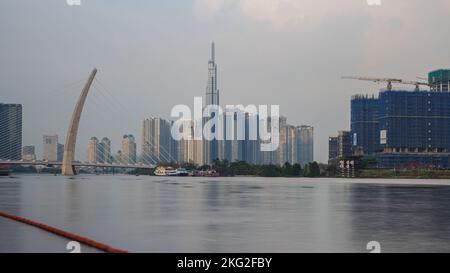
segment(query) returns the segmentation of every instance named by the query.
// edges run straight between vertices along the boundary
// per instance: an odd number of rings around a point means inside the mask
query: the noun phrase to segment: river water
[[[366,246],[369,241],[378,241],[382,252],[450,252],[450,180],[365,180],[237,177],[231,178],[156,177],[142,176],[82,175],[71,178],[47,175],[25,175],[17,174],[12,178],[6,177],[0,178],[0,210],[48,224],[132,252],[368,252]],[[39,230],[0,217],[0,252],[66,252],[66,240]],[[90,252],[94,250],[83,246],[81,251]]]

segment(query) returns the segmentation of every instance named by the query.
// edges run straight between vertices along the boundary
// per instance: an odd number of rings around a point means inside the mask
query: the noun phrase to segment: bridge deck
[[[76,167],[87,167],[110,168],[119,168],[142,169],[151,169],[156,167],[153,165],[128,164],[120,164],[98,163],[91,163],[75,162],[72,164]],[[0,165],[20,165],[47,166],[58,166],[62,165],[62,162],[37,161],[8,161],[0,160]]]

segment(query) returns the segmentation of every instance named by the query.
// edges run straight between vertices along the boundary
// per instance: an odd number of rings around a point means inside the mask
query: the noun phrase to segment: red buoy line
[[[111,247],[111,246],[98,242],[82,236],[77,235],[73,233],[67,232],[57,228],[44,224],[34,221],[30,220],[26,218],[10,214],[0,211],[0,216],[6,218],[32,226],[39,228],[46,231],[54,234],[86,245],[106,252],[111,253],[128,253],[128,251]]]

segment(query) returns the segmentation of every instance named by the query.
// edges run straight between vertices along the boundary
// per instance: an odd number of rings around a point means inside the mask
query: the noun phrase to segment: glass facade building
[[[20,160],[22,156],[22,105],[18,104],[6,104],[0,103],[0,138],[1,142],[0,149],[0,159]]]
[[[449,168],[450,144],[450,92],[439,91],[420,91],[390,90],[380,91],[378,98],[358,95],[352,98],[351,107],[351,124],[352,152],[359,155],[374,156],[379,168],[394,168],[410,164],[416,164],[439,168]],[[430,76],[436,83],[438,76]],[[445,78],[441,71],[439,76],[441,80]]]
[[[351,104],[351,127],[352,149],[353,153],[357,150],[362,151],[364,155],[369,155],[378,151],[379,136],[378,105],[378,99],[373,96],[356,95],[352,97]]]
[[[446,153],[450,152],[450,93],[446,92],[402,91],[382,91],[379,95],[379,127],[381,139],[380,140],[380,148],[385,152],[424,153]]]

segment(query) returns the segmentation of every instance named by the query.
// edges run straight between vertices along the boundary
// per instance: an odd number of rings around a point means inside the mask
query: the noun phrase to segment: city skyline
[[[342,128],[348,130],[350,96],[357,93],[377,93],[380,86],[339,80],[342,75],[394,76],[409,79],[425,75],[428,71],[441,67],[445,68],[450,57],[445,47],[448,42],[448,35],[434,36],[430,30],[447,24],[450,7],[447,1],[434,1],[432,5],[422,1],[388,1],[379,6],[368,6],[366,1],[344,1],[338,6],[316,1],[297,4],[288,0],[285,8],[271,8],[267,6],[259,10],[249,1],[234,1],[230,5],[216,1],[188,1],[173,3],[113,3],[102,1],[89,1],[78,7],[69,7],[62,1],[49,1],[43,4],[32,1],[15,1],[1,1],[1,25],[5,38],[0,47],[0,55],[5,63],[0,84],[4,102],[24,104],[24,145],[35,144],[37,155],[42,153],[38,140],[45,134],[65,135],[65,127],[78,92],[79,85],[64,100],[62,87],[84,77],[88,69],[97,65],[102,72],[99,76],[110,92],[128,108],[125,115],[102,105],[103,115],[96,112],[94,102],[88,102],[85,113],[92,118],[80,129],[80,147],[85,146],[92,135],[109,135],[116,150],[123,134],[130,132],[139,136],[139,120],[150,115],[168,118],[169,110],[174,104],[191,102],[193,96],[204,94],[205,84],[204,72],[209,42],[213,40],[220,45],[220,76],[221,102],[233,104],[279,104],[283,115],[289,117],[293,124],[312,124],[316,129],[315,158],[322,163],[327,161],[329,135]],[[410,43],[417,38],[417,32],[422,33],[418,43]],[[431,9],[435,16],[429,18],[425,12]],[[166,25],[164,31],[151,26]],[[405,14],[404,9],[410,9],[413,14]],[[304,14],[303,18],[296,18],[297,14]],[[97,19],[104,23],[93,23]]]
[[[160,117],[153,117],[144,119],[141,125],[141,144],[140,153],[137,152],[136,138],[131,134],[125,134],[122,139],[120,148],[115,154],[111,149],[111,140],[107,137],[103,137],[101,141],[95,136],[90,137],[87,143],[85,158],[76,155],[75,160],[90,163],[108,163],[133,164],[137,163],[152,164],[176,162],[181,163],[194,163],[200,166],[205,164],[210,165],[217,159],[231,162],[244,161],[254,164],[273,164],[281,166],[285,163],[305,165],[314,161],[313,146],[314,140],[313,127],[308,125],[294,126],[287,123],[287,117],[276,117],[280,119],[280,136],[278,148],[271,152],[264,152],[260,146],[262,142],[258,139],[251,139],[251,130],[257,130],[259,125],[252,129],[253,122],[261,122],[261,118],[255,113],[248,113],[238,108],[232,109],[226,108],[224,112],[225,116],[233,114],[232,122],[234,135],[229,137],[226,133],[225,139],[204,140],[194,140],[194,127],[195,121],[191,120],[191,129],[180,142],[174,139],[171,131],[174,121],[164,119]],[[217,64],[215,60],[215,45],[212,41],[208,69],[208,77],[205,95],[206,102],[204,108],[212,105],[221,107],[219,97]],[[43,135],[42,160],[52,162],[63,162],[64,145],[59,143],[58,135]],[[27,151],[30,145],[19,147],[15,153],[23,155],[22,159],[37,158],[34,145],[32,157]],[[223,130],[227,130],[227,117],[223,124],[219,123]],[[237,134],[242,130],[244,139],[238,139]],[[241,114],[244,119],[244,124],[239,124]],[[22,116],[20,112],[20,118],[14,122],[22,122]],[[14,159],[5,155],[2,159]],[[19,132],[22,136],[22,127]],[[255,138],[261,133],[257,132]],[[204,122],[208,121],[207,117]]]

